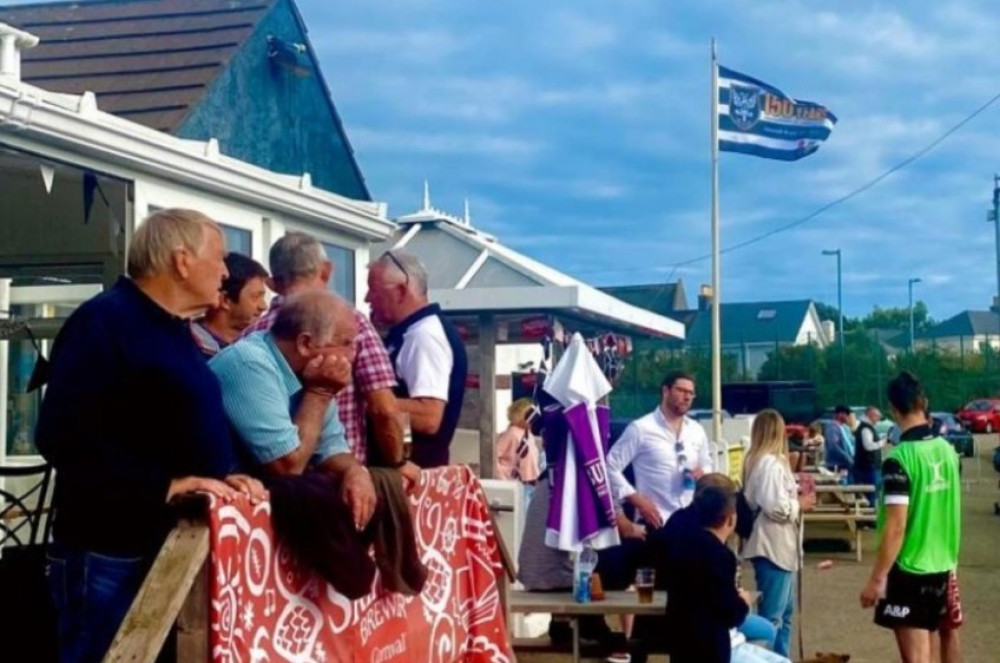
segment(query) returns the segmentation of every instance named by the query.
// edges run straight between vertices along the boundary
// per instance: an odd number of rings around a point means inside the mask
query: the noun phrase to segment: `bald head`
[[[349,307],[344,301],[332,293],[320,290],[311,290],[291,296],[284,300],[270,332],[279,340],[294,341],[304,334],[309,336],[317,345],[326,345],[332,342],[335,337],[344,335],[339,330],[353,320]]]

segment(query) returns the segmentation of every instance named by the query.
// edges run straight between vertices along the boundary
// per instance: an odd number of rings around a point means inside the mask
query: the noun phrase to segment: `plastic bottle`
[[[696,482],[693,473],[690,469],[685,467],[682,471],[682,503],[686,505],[692,502],[696,486]]]
[[[598,559],[597,552],[588,546],[585,546],[576,556],[574,567],[574,600],[579,603],[589,603],[591,600],[590,587],[590,577],[597,565]]]

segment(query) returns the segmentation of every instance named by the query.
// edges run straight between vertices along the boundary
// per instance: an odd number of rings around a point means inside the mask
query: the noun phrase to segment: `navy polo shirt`
[[[222,478],[234,469],[234,459],[219,384],[202,357],[192,337],[188,321],[175,317],[146,296],[131,280],[123,277],[111,288],[81,305],[68,319],[53,345],[48,386],[41,407],[36,434],[37,446],[56,470],[54,539],[70,548],[124,556],[145,555],[155,552],[174,523],[165,500],[171,479],[192,476]]]
[[[442,316],[439,304],[430,304],[406,318],[391,329],[385,342],[397,377],[396,396],[402,398],[432,398],[446,402],[440,427],[436,434],[413,433],[412,461],[423,469],[449,464],[449,448],[457,426],[463,403],[467,370],[467,355],[459,334],[452,323]]]

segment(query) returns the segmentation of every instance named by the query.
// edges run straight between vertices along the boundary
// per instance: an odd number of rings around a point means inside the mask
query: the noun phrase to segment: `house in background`
[[[92,91],[101,110],[180,138],[202,141],[216,139],[220,153],[280,174],[307,175],[313,186],[357,200],[372,200],[323,76],[300,13],[292,0],[126,0],[3,6],[0,0],[0,21],[40,37],[39,45],[23,53],[21,79],[49,91],[78,95]]]
[[[735,358],[738,372],[747,379],[755,379],[771,351],[781,347],[812,344],[822,348],[834,342],[834,328],[833,323],[820,321],[814,301],[809,300],[735,303],[722,303],[720,307],[723,354]],[[682,281],[672,284],[658,284],[606,287],[601,289],[631,303],[677,319],[685,325],[686,332],[684,340],[670,340],[646,339],[637,344],[638,349],[686,350],[708,353],[711,347],[711,289],[703,286],[699,291],[697,308],[688,309]]]
[[[833,342],[833,324],[820,321],[814,302],[810,300],[730,303],[722,303],[720,307],[720,321],[722,337],[722,353],[735,358],[739,372],[748,379],[755,379],[770,353],[780,347],[807,345],[811,344],[823,348]],[[711,321],[710,298],[702,296],[702,307],[686,318],[688,327],[683,347],[708,352],[711,342]]]
[[[607,286],[599,288],[604,292],[630,304],[667,316],[674,317],[688,309],[688,303],[683,281],[679,279],[674,283],[646,284],[639,285]]]
[[[948,350],[959,353],[981,352],[986,345],[995,350],[1000,348],[1000,316],[997,312],[980,310],[965,310],[927,329],[915,331],[914,343],[915,349],[930,349]],[[909,347],[909,332],[905,331],[896,335],[891,342],[893,346],[904,349]]]

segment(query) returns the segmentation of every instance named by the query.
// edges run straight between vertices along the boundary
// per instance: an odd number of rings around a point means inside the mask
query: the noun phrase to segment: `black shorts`
[[[905,627],[936,631],[947,614],[947,593],[949,576],[948,572],[920,575],[912,574],[902,570],[898,566],[894,566],[888,576],[885,598],[879,601],[876,607],[874,620],[876,624],[891,629]]]

